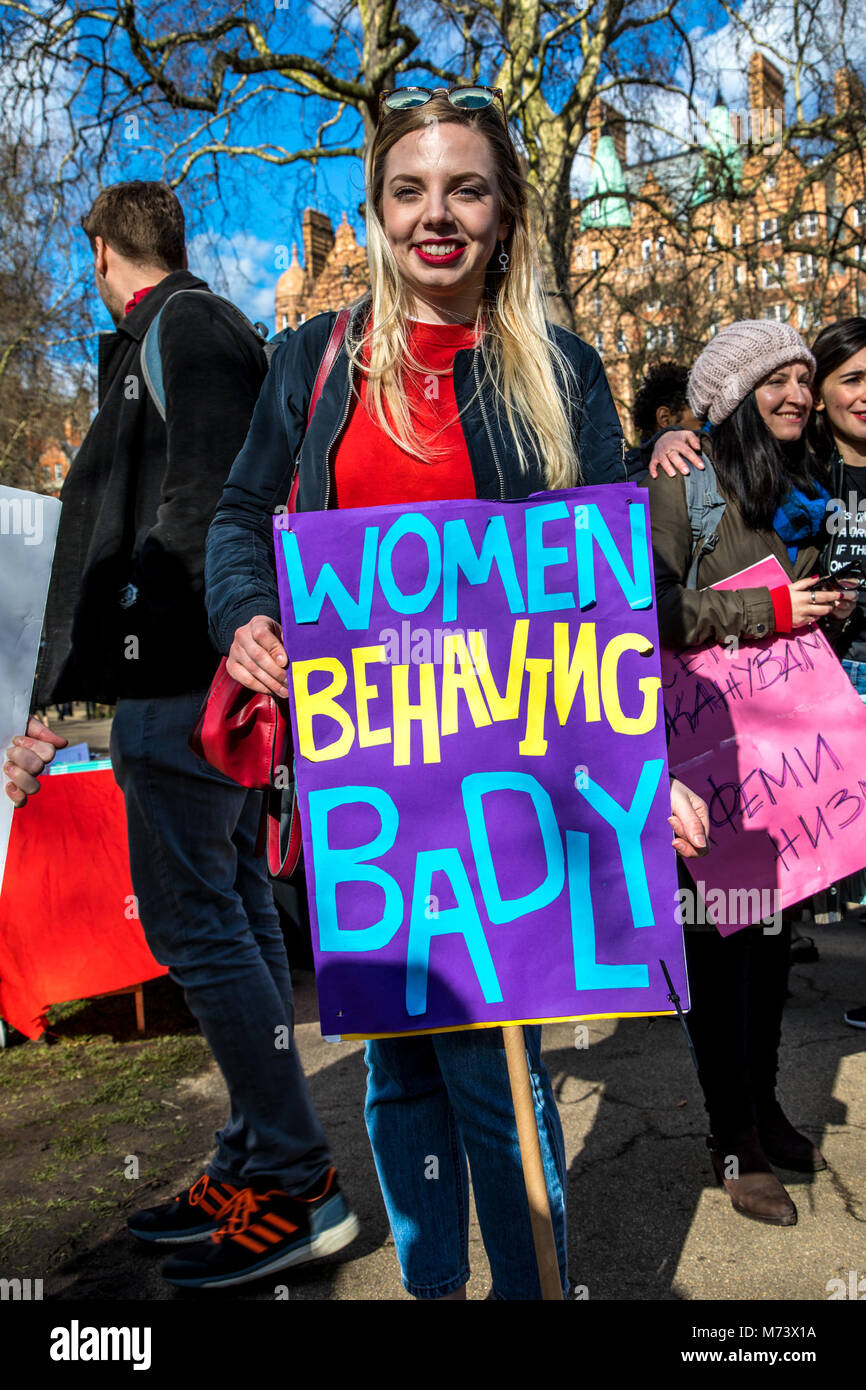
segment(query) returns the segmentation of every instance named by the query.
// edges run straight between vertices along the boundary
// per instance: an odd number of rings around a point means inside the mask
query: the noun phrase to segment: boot
[[[747,1217],[774,1225],[793,1226],[797,1221],[797,1213],[795,1205],[773,1172],[759,1141],[757,1130],[753,1128],[731,1143],[723,1144],[711,1135],[707,1141],[714,1170],[719,1183],[728,1193],[735,1211]],[[733,1172],[734,1176],[727,1176],[725,1172]]]
[[[827,1168],[827,1163],[820,1151],[809,1138],[796,1130],[784,1114],[775,1097],[766,1107],[758,1109],[757,1127],[760,1143],[767,1157],[772,1163],[792,1171],[806,1173],[821,1171]]]

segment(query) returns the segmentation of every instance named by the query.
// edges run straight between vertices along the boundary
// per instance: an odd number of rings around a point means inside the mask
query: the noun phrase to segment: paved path
[[[789,1117],[817,1140],[832,1166],[814,1177],[781,1174],[800,1211],[796,1228],[769,1228],[735,1215],[725,1194],[715,1186],[704,1144],[705,1120],[701,1097],[678,1022],[669,1019],[591,1023],[589,1047],[577,1050],[571,1024],[545,1028],[545,1054],[561,1109],[569,1168],[570,1265],[573,1279],[586,1288],[590,1300],[827,1300],[829,1280],[866,1277],[866,1036],[843,1024],[843,1007],[866,1001],[866,929],[850,922],[814,928],[822,959],[794,969],[784,1027],[780,1093]],[[298,1044],[350,1199],[362,1222],[361,1236],[339,1257],[216,1298],[272,1300],[279,1284],[292,1300],[405,1300],[362,1119],[364,1076],[361,1044],[326,1044],[319,1035],[313,977],[298,976]],[[69,1299],[213,1299],[213,1295],[177,1294],[159,1278],[159,1258],[141,1251],[118,1230],[53,1273],[47,1293]],[[176,1099],[192,1126],[185,1151],[157,1168],[166,1182],[149,1183],[148,1201],[161,1199],[198,1175],[214,1129],[222,1122],[225,1098],[216,1069],[197,1081],[181,1083]],[[485,1299],[490,1281],[477,1224],[471,1228],[471,1299]]]

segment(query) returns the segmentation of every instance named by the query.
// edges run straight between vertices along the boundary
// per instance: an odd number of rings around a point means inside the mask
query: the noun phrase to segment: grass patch
[[[3,1167],[5,1196],[0,1196],[0,1241],[6,1251],[13,1250],[23,1276],[30,1265],[37,1273],[58,1253],[101,1226],[128,1201],[131,1186],[125,1175],[123,1154],[135,1154],[145,1137],[149,1153],[168,1147],[186,1130],[178,1110],[162,1102],[181,1079],[198,1075],[212,1061],[208,1047],[198,1032],[172,1032],[142,1039],[138,1034],[118,1042],[102,1030],[103,1018],[83,1020],[97,1023],[98,1033],[78,1034],[87,1000],[51,1009],[50,1024],[62,1033],[53,1045],[20,1044],[0,1052],[0,1159]],[[71,1019],[75,1021],[68,1034],[62,1031]]]

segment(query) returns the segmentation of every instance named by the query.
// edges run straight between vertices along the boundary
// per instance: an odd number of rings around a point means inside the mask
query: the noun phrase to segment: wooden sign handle
[[[530,1212],[531,1224],[543,1301],[562,1301],[563,1297],[558,1260],[541,1154],[535,1110],[526,1055],[523,1025],[503,1026],[503,1036],[518,1135],[523,1172]]]

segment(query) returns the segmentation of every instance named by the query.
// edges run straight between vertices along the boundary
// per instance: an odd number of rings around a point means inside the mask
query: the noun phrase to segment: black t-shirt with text
[[[830,529],[837,534],[830,569],[834,573],[851,561],[859,561],[866,576],[866,466],[860,467],[845,465],[843,471],[842,509],[830,515]],[[858,596],[858,605],[837,646],[839,657],[854,661],[866,661],[866,588],[861,587]]]

